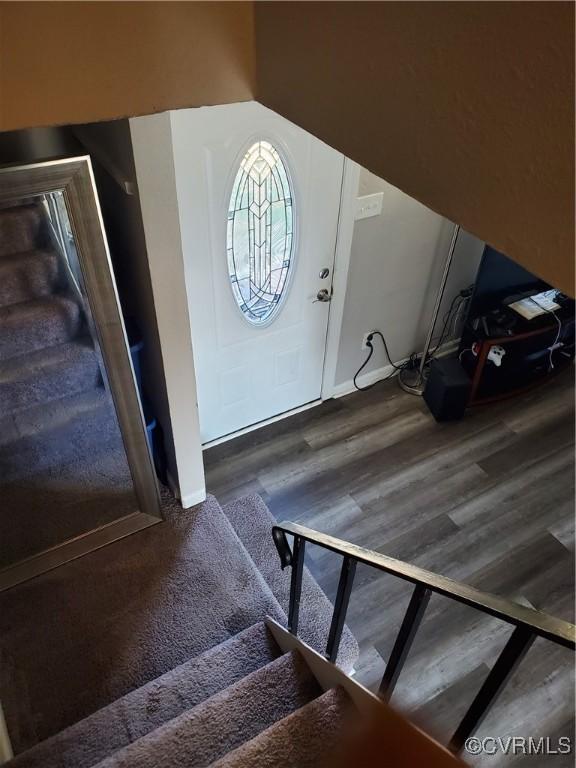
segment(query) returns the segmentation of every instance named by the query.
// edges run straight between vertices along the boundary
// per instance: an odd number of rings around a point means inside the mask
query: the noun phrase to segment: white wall
[[[172,485],[178,484],[182,506],[188,507],[203,501],[206,496],[196,391],[196,384],[186,285],[185,265],[183,256],[173,152],[170,112],[129,120],[140,201],[165,379],[177,473]]]
[[[359,195],[383,191],[382,213],[378,216],[357,221],[354,226],[348,281],[335,381],[337,389],[344,391],[351,389],[351,380],[367,353],[361,347],[364,334],[374,329],[382,330],[394,361],[402,360],[414,352],[422,350],[454,225],[386,182],[363,169],[360,174]],[[440,321],[454,294],[474,281],[484,243],[462,230],[458,241],[443,304],[440,313]],[[373,357],[363,374],[382,368],[387,362],[381,345],[377,342]]]

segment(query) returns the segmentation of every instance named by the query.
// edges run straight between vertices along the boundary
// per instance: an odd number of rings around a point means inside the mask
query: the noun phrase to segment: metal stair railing
[[[576,650],[576,627],[570,623],[506,599],[487,593],[465,584],[292,522],[283,522],[273,527],[272,534],[281,562],[281,568],[292,567],[288,619],[288,630],[297,636],[303,570],[306,541],[341,555],[343,559],[325,655],[329,661],[336,661],[357,564],[362,563],[414,584],[414,589],[387,664],[379,689],[379,696],[387,701],[391,696],[426,610],[431,594],[436,593],[495,617],[514,627],[511,635],[452,737],[449,748],[459,753],[467,739],[478,727],[513,673],[537,637],[541,637],[549,641],[572,650]],[[289,546],[287,534],[293,536],[293,548]]]

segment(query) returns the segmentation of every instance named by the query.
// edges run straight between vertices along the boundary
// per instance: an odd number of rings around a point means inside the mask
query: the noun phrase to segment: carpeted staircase
[[[0,568],[132,512],[136,506],[130,475],[111,399],[103,384],[99,363],[79,298],[67,276],[64,260],[50,235],[47,214],[41,202],[24,203],[0,210],[0,490],[2,501],[0,508]]]
[[[127,768],[198,768],[202,766],[310,768],[322,765],[355,707],[341,687],[323,691],[297,650],[284,655],[263,622],[266,615],[285,625],[290,574],[281,570],[271,535],[274,519],[259,496],[250,496],[221,508],[213,497],[192,510],[184,511],[164,492],[164,522],[0,594],[0,694],[16,756],[9,768]],[[330,603],[306,569],[303,580],[300,635],[319,651],[324,650],[332,609]],[[349,671],[357,657],[358,646],[345,628],[338,663]]]
[[[82,768],[238,766],[311,768],[320,764],[354,706],[341,687],[323,691],[298,651],[282,653],[263,621],[268,616],[285,625],[291,575],[281,570],[271,535],[274,520],[259,496],[229,504],[223,511],[213,497],[193,510],[183,511],[167,491],[163,493],[164,522],[0,593],[0,698],[16,758],[9,764],[15,768]],[[133,510],[131,483],[112,404],[105,388],[80,301],[65,275],[65,265],[48,236],[46,213],[39,202],[0,210],[0,568]],[[325,647],[332,607],[307,570],[303,577],[301,637],[320,652]],[[346,628],[342,640],[339,664],[349,670],[357,656],[357,643]]]
[[[323,693],[299,652],[282,654],[263,623],[258,623],[234,637],[116,701],[14,760],[9,766],[76,768],[126,768],[130,766],[174,768],[198,768],[215,764],[230,766],[316,766],[342,726],[352,703],[340,688]],[[310,729],[306,739],[302,738],[302,728]]]

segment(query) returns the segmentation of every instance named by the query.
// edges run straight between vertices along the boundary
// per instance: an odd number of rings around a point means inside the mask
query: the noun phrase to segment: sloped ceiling
[[[318,136],[420,201],[484,239],[557,286],[574,293],[574,5],[570,2],[204,2],[0,3],[0,130],[95,121],[178,108],[256,99]]]
[[[153,113],[175,108],[236,102],[253,99],[255,91],[255,52],[253,2],[51,2],[0,2],[0,130],[87,122]]]
[[[256,23],[258,100],[339,149],[397,187],[483,239],[560,288],[572,293],[574,286],[574,4],[558,2],[369,2],[303,3],[265,2],[256,4]]]

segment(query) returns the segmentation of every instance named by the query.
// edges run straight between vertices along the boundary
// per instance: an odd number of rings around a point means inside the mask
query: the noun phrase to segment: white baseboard
[[[357,383],[359,387],[364,387],[369,386],[385,378],[392,378],[397,375],[397,371],[389,364],[382,367],[361,375],[357,379]],[[351,379],[335,386],[333,392],[332,397],[339,398],[357,391],[353,379]],[[406,361],[400,361],[399,365]]]
[[[383,379],[395,377],[398,373],[390,363],[379,368],[361,375],[358,377],[357,382],[360,387],[364,387],[369,386]],[[353,379],[351,379],[334,386],[332,397],[337,398],[342,397],[357,391]],[[454,339],[447,342],[438,350],[433,350],[438,357],[444,357],[449,355],[458,349],[460,339]],[[406,358],[395,363],[399,366],[406,362],[410,358]]]
[[[207,495],[206,490],[207,489],[203,488],[196,491],[187,494],[180,498],[181,505],[185,509],[187,509],[203,502],[206,501]]]
[[[192,507],[205,501],[207,496],[206,489],[205,487],[184,495],[182,496],[178,485],[169,471],[167,471],[167,476],[168,484],[173,494],[180,502],[183,508],[186,509]]]

